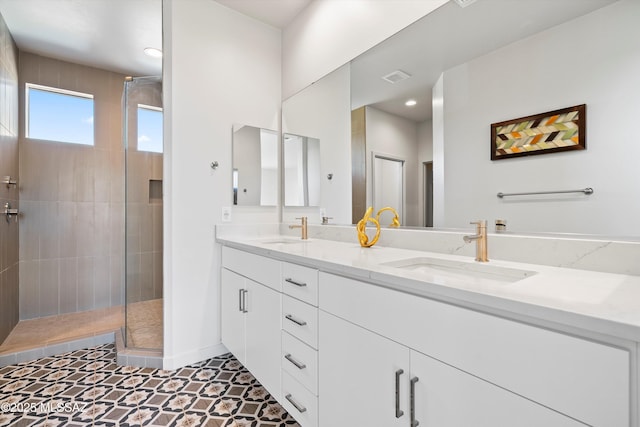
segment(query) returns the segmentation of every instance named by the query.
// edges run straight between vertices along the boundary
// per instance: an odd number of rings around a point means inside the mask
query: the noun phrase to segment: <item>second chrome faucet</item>
[[[476,235],[467,235],[463,237],[463,240],[468,243],[475,240],[476,242],[476,255],[475,260],[479,262],[487,262],[488,260],[487,228],[487,220],[480,220],[469,223],[476,225]]]

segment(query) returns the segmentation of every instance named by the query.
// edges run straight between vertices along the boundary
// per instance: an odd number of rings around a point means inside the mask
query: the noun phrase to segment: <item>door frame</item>
[[[422,163],[423,167],[423,198],[424,196],[423,205],[423,226],[428,227],[433,227],[433,212],[434,208],[433,203],[433,161],[425,161]]]

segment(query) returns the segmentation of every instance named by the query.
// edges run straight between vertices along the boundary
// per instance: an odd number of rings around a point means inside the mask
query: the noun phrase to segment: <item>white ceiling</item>
[[[215,0],[220,4],[275,27],[282,29],[288,25],[300,12],[310,4],[314,0]]]
[[[14,39],[21,50],[135,76],[161,75],[162,60],[148,57],[142,52],[145,47],[162,48],[162,0],[0,0],[0,12],[4,18]],[[283,28],[313,0],[217,0],[223,5],[278,28]]]
[[[4,18],[11,33],[20,49],[38,54],[136,76],[153,75],[161,75],[162,61],[147,56],[142,52],[145,47],[162,48],[162,19],[161,0],[0,0],[0,12]]]

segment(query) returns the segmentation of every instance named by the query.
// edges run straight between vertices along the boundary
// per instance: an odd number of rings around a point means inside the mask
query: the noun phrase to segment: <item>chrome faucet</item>
[[[302,240],[307,240],[308,238],[308,227],[307,229],[308,220],[306,216],[304,216],[300,218],[295,218],[301,220],[301,225],[290,225],[289,228],[292,229],[297,228],[301,228],[301,236]]]
[[[487,230],[487,220],[480,220],[469,223],[476,225],[476,235],[467,235],[462,238],[466,243],[470,243],[472,241],[476,240],[476,256],[475,260],[479,262],[487,262],[488,260]]]

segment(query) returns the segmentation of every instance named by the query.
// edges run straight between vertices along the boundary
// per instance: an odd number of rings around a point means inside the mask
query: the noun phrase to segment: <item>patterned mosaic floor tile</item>
[[[116,353],[113,344],[71,352],[55,357],[0,368],[0,426],[33,427],[127,426],[216,427],[298,427],[297,423],[269,394],[247,370],[230,353],[173,371],[121,366],[115,365]],[[15,409],[11,413],[6,407]]]

